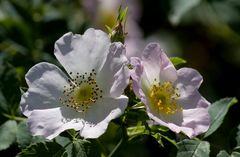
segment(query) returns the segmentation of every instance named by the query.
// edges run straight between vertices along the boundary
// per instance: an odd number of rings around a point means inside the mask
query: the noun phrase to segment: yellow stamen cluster
[[[150,89],[148,97],[150,102],[150,107],[152,107],[152,109],[157,110],[158,113],[160,113],[168,115],[174,114],[177,112],[182,110],[182,109],[176,102],[176,98],[180,97],[181,96],[177,93],[177,89],[173,86],[171,82],[165,82],[161,84],[159,83],[155,83]]]
[[[81,75],[78,73],[74,75],[73,74],[72,72],[68,73],[72,76],[73,79],[69,79],[68,82],[69,82],[69,86],[64,86],[63,95],[60,99],[60,102],[65,105],[74,109],[78,112],[84,112],[93,104],[100,98],[102,98],[102,92],[103,92],[99,87],[96,81],[96,73],[94,69],[91,70],[93,71],[89,73],[89,76],[87,72],[85,74]]]

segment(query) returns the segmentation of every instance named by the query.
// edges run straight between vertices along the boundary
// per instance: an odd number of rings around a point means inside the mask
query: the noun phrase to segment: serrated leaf
[[[216,157],[230,157],[230,155],[224,150],[223,150],[219,152]]]
[[[16,135],[16,139],[19,147],[20,148],[22,149],[27,147],[28,146],[32,143],[37,143],[46,141],[45,140],[45,138],[41,136],[32,136],[30,132],[27,127],[26,122],[27,121],[23,121],[18,124],[18,127]]]
[[[75,141],[73,141],[72,146],[72,157],[100,157],[100,154],[97,148],[96,148],[94,144],[89,141],[80,139],[79,139]]]
[[[55,140],[57,143],[64,147],[65,146],[72,142],[68,137],[64,137],[59,135],[59,136],[56,137]]]
[[[225,150],[223,150],[219,152],[216,157],[240,157],[240,153],[235,151],[234,150],[230,156]]]
[[[68,157],[75,157],[71,155],[74,153],[72,153],[73,145],[72,140],[71,142],[70,138],[62,136],[57,136],[55,139],[56,142],[66,149],[67,153],[68,153]]]
[[[169,17],[169,19],[171,23],[176,25],[177,24],[178,24],[183,16],[194,7],[198,5],[201,1],[202,0],[171,0],[171,11]]]
[[[179,57],[171,57],[170,60],[174,65],[174,66],[186,63],[186,60],[183,59]]]
[[[76,140],[78,141],[74,141],[72,145],[73,145],[72,150],[72,156],[77,157],[87,157],[87,153],[88,151],[85,147],[84,145],[86,145],[90,144],[90,142],[83,140]]]
[[[209,113],[211,121],[210,126],[207,132],[205,133],[204,138],[208,137],[210,135],[218,129],[221,125],[225,116],[227,113],[230,107],[236,103],[237,103],[237,99],[235,98],[224,98],[212,104],[209,108]]]
[[[32,139],[32,137],[30,133],[27,128],[26,123],[26,121],[23,121],[18,124],[18,128],[16,136],[17,138],[17,142],[20,148],[24,148],[30,144]]]
[[[210,145],[207,141],[191,140],[186,139],[182,141],[177,144],[178,148],[177,157],[209,157],[210,149]]]
[[[57,143],[53,142],[43,142],[39,143],[33,144],[28,147],[27,148],[22,150],[23,151],[16,156],[18,157],[66,157],[68,156],[66,151],[64,147],[63,147]]]
[[[16,121],[10,120],[7,121],[3,124],[0,126],[0,150],[2,150],[6,149],[14,142],[15,142],[16,135],[17,129],[17,125]]]

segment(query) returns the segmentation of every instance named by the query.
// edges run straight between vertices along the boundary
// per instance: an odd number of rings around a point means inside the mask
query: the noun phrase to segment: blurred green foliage
[[[21,113],[19,107],[21,92],[25,90],[26,85],[24,76],[30,67],[37,63],[44,61],[59,64],[53,55],[53,47],[56,40],[65,33],[70,31],[81,34],[90,26],[104,28],[96,24],[88,13],[81,0],[4,0],[0,0],[0,140],[0,156],[15,156],[24,149],[22,156],[27,155],[33,151],[40,152],[47,157],[50,152],[60,149],[59,156],[65,156],[66,152],[80,156],[99,156],[98,152],[105,154],[110,154],[114,147],[119,144],[119,148],[113,156],[136,156],[141,157],[154,156],[157,154],[164,156],[176,156],[176,153],[180,157],[185,155],[184,151],[192,150],[191,145],[195,146],[198,145],[196,153],[210,149],[210,153],[206,152],[207,155],[214,156],[228,156],[239,153],[239,129],[240,119],[236,118],[240,113],[240,108],[238,104],[231,107],[224,103],[225,106],[224,111],[226,115],[219,128],[217,126],[217,131],[210,135],[202,141],[193,141],[189,140],[175,143],[185,138],[183,135],[176,136],[175,134],[164,128],[149,128],[146,124],[137,122],[148,120],[144,111],[140,105],[134,106],[134,99],[130,103],[131,109],[127,111],[129,117],[123,117],[126,121],[125,127],[131,128],[127,130],[121,130],[119,119],[113,121],[104,135],[100,137],[98,142],[94,141],[89,141],[75,140],[72,136],[65,132],[52,142],[46,142],[42,137],[32,137],[27,128],[24,116]],[[171,51],[170,53],[183,58],[188,62],[183,65],[195,68],[200,71],[204,78],[204,82],[200,90],[203,95],[212,102],[223,97],[235,97],[240,98],[240,79],[238,74],[240,70],[240,0],[171,0],[167,1],[163,0],[153,1],[155,0],[143,1],[139,1],[142,7],[141,19],[137,22],[142,29],[145,39],[153,35],[158,37],[163,41],[168,41],[166,49]],[[137,135],[128,140],[121,138],[130,134]],[[89,154],[83,154],[92,149],[96,150],[96,154],[89,152]],[[189,147],[182,149],[182,144],[191,144]],[[176,145],[180,147],[178,153]],[[68,146],[66,141],[72,143]],[[186,62],[180,59],[180,63]],[[137,113],[139,119],[135,119]],[[103,149],[99,143],[105,146]]]

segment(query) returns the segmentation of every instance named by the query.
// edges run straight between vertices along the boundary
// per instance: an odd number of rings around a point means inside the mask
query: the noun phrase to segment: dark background
[[[240,79],[239,75],[240,69],[240,0],[193,0],[196,4],[188,6],[189,1],[180,3],[175,0],[154,0],[142,1],[137,1],[140,9],[136,22],[141,30],[143,36],[142,40],[151,41],[153,35],[155,40],[165,42],[163,45],[169,56],[177,56],[183,58],[188,62],[180,67],[185,66],[195,68],[203,75],[204,81],[200,89],[200,91],[205,98],[211,102],[218,100],[224,97],[236,97],[240,100]],[[93,17],[96,13],[90,14],[91,11],[95,11],[98,6],[94,5],[93,10],[86,9],[85,5],[82,1],[58,0],[52,0],[48,1],[40,0],[0,0],[0,97],[1,103],[0,112],[18,116],[22,116],[19,110],[19,103],[21,95],[19,87],[26,87],[24,76],[30,67],[42,61],[47,61],[55,64],[59,64],[53,55],[53,50],[54,42],[65,33],[70,31],[81,34],[89,27],[101,28],[104,29],[104,25]],[[236,131],[237,124],[240,124],[240,109],[239,103],[231,107],[220,129],[207,139],[213,144],[212,151],[217,152],[222,149],[230,149],[234,144],[234,140],[232,140],[232,133]],[[152,156],[156,153],[160,153],[164,154],[168,149],[159,148],[158,143],[150,137],[145,137],[140,139],[135,143],[130,143],[125,151],[129,155],[139,152],[140,156]],[[20,150],[14,143],[9,149],[0,152],[3,154],[7,153],[13,156]],[[0,125],[9,118],[0,113]],[[107,20],[115,21],[114,16]],[[181,11],[182,8],[186,8],[183,14]],[[175,16],[177,20],[171,20]],[[138,151],[141,147],[142,151]]]

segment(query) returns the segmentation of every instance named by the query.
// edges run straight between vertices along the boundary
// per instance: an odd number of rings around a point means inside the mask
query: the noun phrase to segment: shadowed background
[[[24,76],[28,69],[38,62],[45,61],[59,65],[53,54],[54,42],[65,33],[70,31],[74,33],[82,34],[87,28],[92,27],[106,30],[105,25],[112,27],[116,23],[118,5],[123,2],[123,6],[128,6],[129,10],[129,16],[126,25],[128,36],[125,43],[128,52],[128,56],[139,56],[145,45],[152,41],[159,42],[165,51],[170,56],[176,56],[184,58],[187,62],[184,66],[195,68],[203,75],[204,81],[200,89],[200,91],[205,98],[211,102],[213,102],[223,97],[236,97],[240,100],[240,79],[239,75],[240,69],[240,0],[194,0],[190,1],[186,0],[150,0],[146,1],[130,0],[122,1],[110,0],[81,0],[77,1],[63,0],[20,0],[0,0],[0,125],[13,116],[22,116],[19,109],[19,103],[21,95],[21,91],[19,87],[26,87]],[[211,135],[208,139],[214,145],[211,145],[212,155],[222,149],[230,150],[235,142],[232,136],[236,131],[236,127],[240,122],[239,116],[240,112],[239,103],[231,108],[226,117],[223,124],[215,134]],[[153,156],[157,153],[165,154],[169,151],[167,146],[162,149],[159,145],[152,137],[145,136],[128,143],[124,148],[120,149],[119,156],[139,156],[137,157]],[[119,139],[115,132],[118,128],[113,125],[109,129],[107,134],[101,137],[103,141],[111,143],[107,140],[116,141]],[[9,154],[9,156],[15,156],[20,150],[16,144],[13,144],[7,149],[0,151],[0,154]]]

